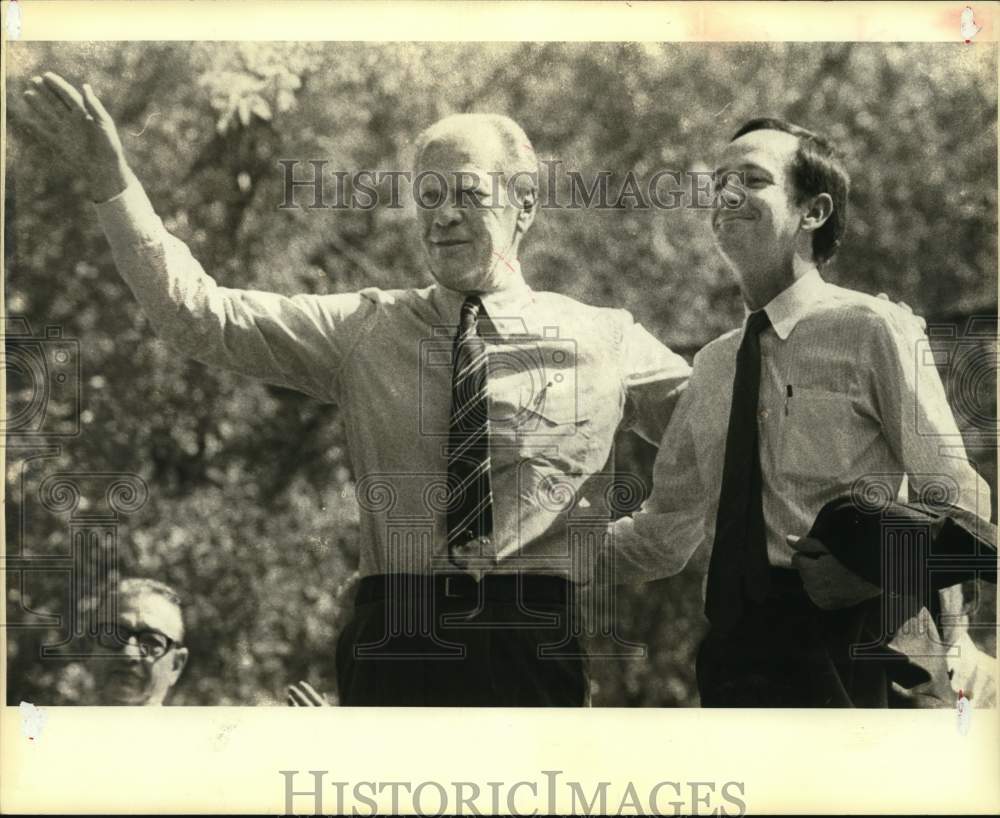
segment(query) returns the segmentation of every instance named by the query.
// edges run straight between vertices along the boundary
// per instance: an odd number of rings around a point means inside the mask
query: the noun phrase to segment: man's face
[[[715,172],[717,184],[725,186],[720,197],[716,198],[712,216],[712,227],[717,247],[730,265],[741,278],[744,288],[748,283],[746,276],[781,275],[794,254],[800,225],[805,206],[796,204],[797,195],[789,174],[791,164],[798,146],[798,137],[784,132],[765,129],[748,133],[730,143],[722,153]],[[742,203],[735,207],[724,206],[727,200],[731,203],[738,202],[742,197]]]
[[[118,638],[102,639],[101,656],[91,661],[97,684],[97,694],[102,705],[160,705],[180,675],[187,661],[188,651],[179,645],[183,632],[181,614],[177,607],[162,595],[147,590],[118,596],[115,624]]]
[[[519,206],[507,198],[505,178],[499,174],[504,168],[504,157],[499,138],[488,128],[478,133],[459,132],[446,139],[433,142],[424,149],[417,163],[419,205],[418,214],[423,246],[433,275],[442,286],[460,292],[483,292],[495,289],[511,274],[517,250]]]

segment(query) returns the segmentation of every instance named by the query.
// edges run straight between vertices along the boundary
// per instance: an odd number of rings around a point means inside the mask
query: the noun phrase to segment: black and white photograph
[[[735,722],[749,709],[938,709],[952,724],[997,709],[997,51],[958,5],[953,42],[553,42],[417,41],[17,41],[7,32],[4,202],[5,702],[8,708],[115,707],[433,708],[726,709]],[[721,780],[701,807],[743,815],[752,797]],[[641,811],[697,810],[698,794],[641,793]],[[570,811],[597,809],[582,788]]]

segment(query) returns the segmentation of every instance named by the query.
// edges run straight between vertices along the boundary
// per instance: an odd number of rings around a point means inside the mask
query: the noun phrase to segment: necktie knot
[[[483,306],[479,296],[468,296],[462,304],[460,315],[460,327],[463,333],[467,333],[475,329],[478,318]]]
[[[751,313],[747,320],[746,335],[758,335],[772,325],[766,311],[762,309]]]

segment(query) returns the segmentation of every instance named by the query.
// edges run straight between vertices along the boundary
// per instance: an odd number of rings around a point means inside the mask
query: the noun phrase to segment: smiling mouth
[[[718,228],[727,223],[742,221],[752,221],[751,217],[747,216],[729,215],[724,215],[715,219],[715,227]]]
[[[465,245],[471,243],[464,240],[450,239],[445,240],[433,240],[429,243],[436,247],[452,247]]]

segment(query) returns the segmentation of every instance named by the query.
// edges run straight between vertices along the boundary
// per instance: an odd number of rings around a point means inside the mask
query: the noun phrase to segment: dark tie
[[[449,558],[457,567],[468,568],[471,558],[489,549],[489,538],[493,530],[487,390],[487,359],[485,342],[477,330],[477,321],[484,312],[482,303],[477,296],[468,296],[462,306],[459,326],[454,343],[452,389],[448,450],[448,476],[447,533]]]
[[[758,310],[749,316],[744,336],[737,355],[719,506],[717,514],[715,536],[709,569],[705,611],[714,628],[726,632],[742,617],[745,599],[762,602],[768,591],[769,575],[762,497],[762,483],[757,418],[760,377],[760,333],[771,325],[766,313]]]

